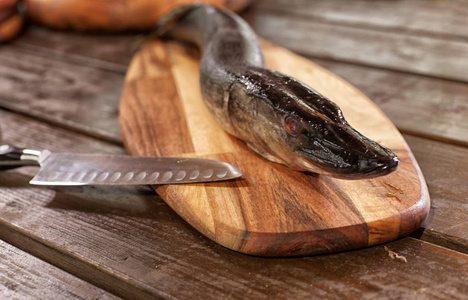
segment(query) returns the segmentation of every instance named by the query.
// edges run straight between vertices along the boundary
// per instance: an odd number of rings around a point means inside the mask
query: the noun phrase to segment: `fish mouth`
[[[377,163],[375,167],[368,169],[361,173],[362,174],[369,178],[386,175],[396,170],[398,167],[400,161],[398,157],[394,155],[390,160],[383,162],[381,162]]]
[[[301,149],[295,152],[302,158],[297,161],[297,163],[304,171],[316,173],[342,179],[369,179],[389,174],[397,169],[400,161],[395,154],[378,160],[366,159],[358,159],[357,163],[352,164],[345,161],[343,158],[336,155],[327,159],[315,155],[309,151],[305,151]]]

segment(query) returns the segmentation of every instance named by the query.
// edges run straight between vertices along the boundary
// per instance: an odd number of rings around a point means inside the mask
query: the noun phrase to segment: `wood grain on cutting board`
[[[243,179],[219,183],[155,186],[156,192],[184,219],[207,237],[231,249],[249,254],[269,256],[288,256],[326,253],[353,249],[385,242],[405,235],[416,229],[429,213],[429,197],[424,179],[408,146],[396,128],[374,103],[345,81],[311,62],[282,48],[262,42],[267,66],[297,78],[336,102],[341,108],[350,124],[365,135],[390,148],[399,156],[401,162],[397,171],[386,176],[368,180],[340,180],[329,177],[297,172],[278,164],[267,161],[252,151],[241,141],[230,136],[221,129],[203,104],[198,83],[198,51],[191,47],[175,42],[152,41],[143,47],[134,57],[127,73],[120,108],[120,124],[126,147],[132,155],[183,156],[217,159],[236,165],[244,174]]]

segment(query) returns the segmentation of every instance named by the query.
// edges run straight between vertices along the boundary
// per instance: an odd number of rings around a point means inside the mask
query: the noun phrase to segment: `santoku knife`
[[[241,177],[242,173],[234,166],[227,163],[213,160],[192,158],[160,157],[149,157],[118,155],[77,154],[73,153],[53,153],[47,150],[42,151],[18,148],[8,145],[0,145],[0,169],[7,169],[30,165],[40,166],[39,172],[29,183],[37,185],[60,185],[65,186],[88,185],[132,185],[165,184],[194,183],[226,180]]]

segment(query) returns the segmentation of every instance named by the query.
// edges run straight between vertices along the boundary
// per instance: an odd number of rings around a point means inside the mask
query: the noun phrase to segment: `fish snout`
[[[360,175],[369,178],[386,175],[396,170],[399,164],[399,160],[396,155],[392,155],[378,160],[369,160],[365,159],[359,160],[356,172],[355,171],[356,175]]]

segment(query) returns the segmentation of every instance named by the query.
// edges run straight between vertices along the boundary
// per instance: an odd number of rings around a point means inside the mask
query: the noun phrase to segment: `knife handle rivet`
[[[165,172],[161,178],[161,181],[164,182],[165,182],[171,179],[173,175],[174,174],[170,171],[166,171],[168,172]]]
[[[176,181],[180,181],[184,179],[185,178],[187,173],[184,171],[180,171],[176,174],[175,179]]]
[[[213,176],[214,171],[210,169],[206,170],[205,169],[202,173],[202,176],[206,179],[207,179]]]

